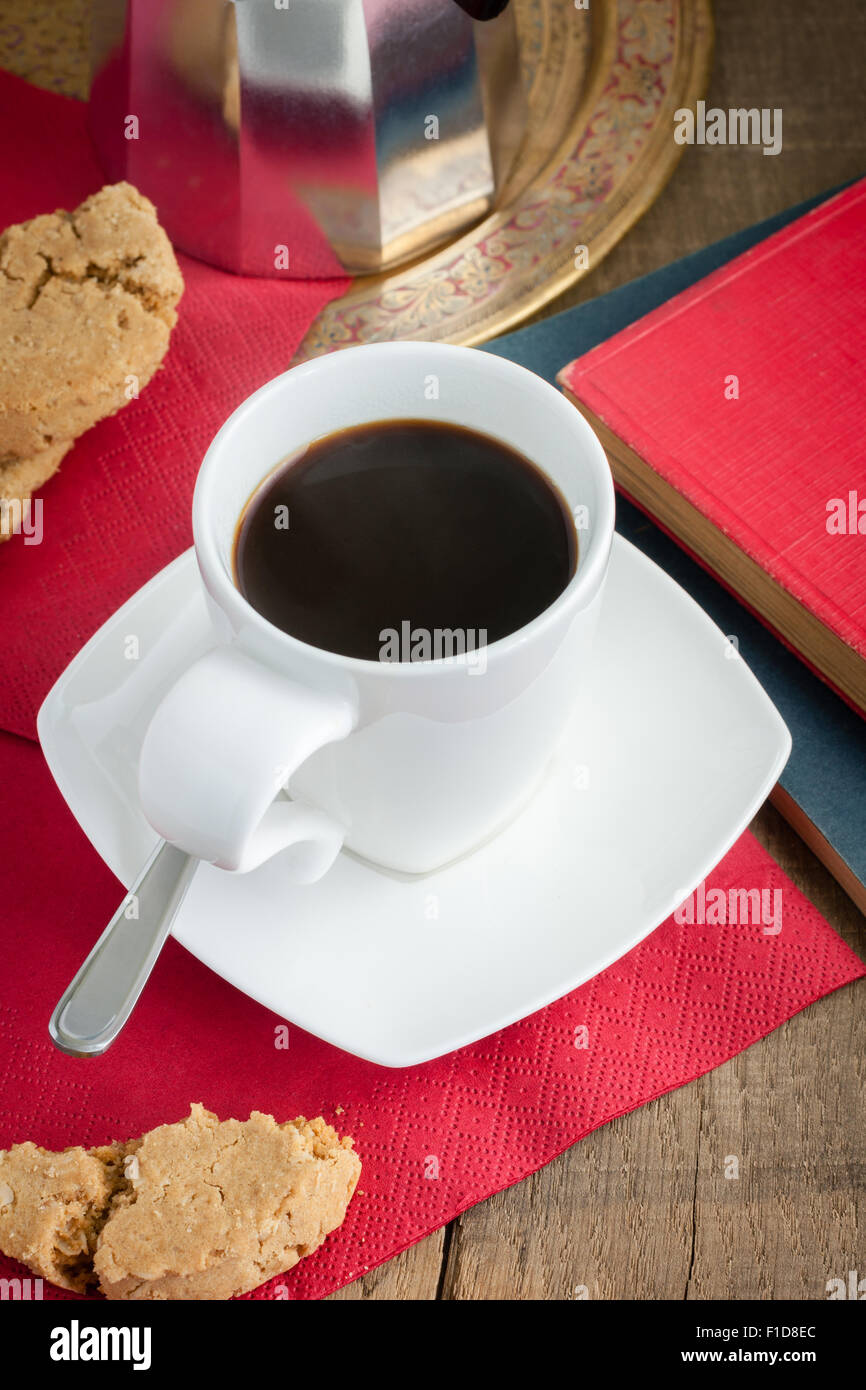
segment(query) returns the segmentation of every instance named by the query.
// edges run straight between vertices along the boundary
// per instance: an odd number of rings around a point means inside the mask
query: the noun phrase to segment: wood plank
[[[864,1253],[857,1222],[857,1169],[862,1173],[863,1148],[852,1119],[862,1099],[863,1069],[859,1060],[852,1064],[851,1046],[859,1039],[861,1058],[864,1040],[863,1018],[854,1016],[854,988],[848,987],[797,1016],[768,1039],[701,1080],[694,1259],[688,1286],[689,1299],[825,1299],[828,1279],[862,1266]],[[733,1155],[738,1161],[739,1178],[727,1177]]]
[[[602,1127],[524,1183],[464,1213],[455,1225],[442,1297],[457,1299],[534,1299],[683,1298],[691,1258],[697,1111],[671,1095]]]
[[[640,221],[592,272],[529,321],[537,321],[570,306],[595,297],[832,186],[863,175],[866,170],[866,89],[857,55],[866,52],[866,7],[855,0],[841,0],[831,5],[812,0],[785,5],[776,0],[713,0],[716,40],[706,106],[783,109],[783,149],[777,156],[764,156],[760,148],[737,146],[689,146],[667,186]]]
[[[367,1299],[408,1301],[432,1301],[439,1297],[446,1232],[443,1228],[403,1252],[385,1264],[328,1297],[336,1301],[354,1301]]]

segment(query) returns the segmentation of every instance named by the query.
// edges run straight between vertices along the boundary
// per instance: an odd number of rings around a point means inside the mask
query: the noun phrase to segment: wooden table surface
[[[860,1113],[866,1045],[861,989],[851,985],[818,1002],[763,1040],[710,1074],[599,1129],[526,1181],[472,1208],[450,1225],[338,1293],[335,1299],[564,1299],[583,1286],[591,1299],[824,1299],[827,1281],[855,1270],[866,1277],[866,1244],[857,1219],[866,1144]],[[856,0],[715,0],[716,45],[707,105],[783,109],[783,151],[775,158],[749,147],[690,147],[660,199],[599,267],[547,312],[552,312],[604,292],[829,187],[866,172],[866,91],[861,66],[866,47],[866,7]],[[866,920],[773,808],[767,805],[752,822],[755,835],[854,950],[866,954]],[[45,41],[44,85],[49,85],[59,43],[67,71],[84,71],[83,0],[0,0],[0,33],[19,27]],[[739,1180],[724,1177],[728,1154],[739,1158]]]

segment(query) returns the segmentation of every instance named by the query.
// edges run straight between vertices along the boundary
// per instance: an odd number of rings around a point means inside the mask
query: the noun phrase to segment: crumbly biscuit
[[[123,1181],[122,1148],[116,1144],[89,1152],[77,1146],[60,1152],[50,1152],[28,1141],[0,1154],[0,1250],[27,1265],[36,1274],[64,1288],[81,1292],[94,1280],[92,1264],[99,1233],[106,1218],[111,1200]]]
[[[73,439],[126,404],[131,389],[140,390],[148,383],[164,357],[176,318],[175,307],[183,292],[183,281],[168,238],[158,223],[154,206],[129,183],[105,186],[71,213],[60,211],[9,227],[0,237],[0,464],[8,466]]]
[[[56,472],[62,460],[71,448],[74,441],[63,441],[29,458],[17,460],[4,465],[0,461],[0,542],[9,539],[29,514],[32,495]]]
[[[198,1104],[185,1121],[156,1128],[137,1141],[90,1152],[79,1149],[55,1156],[26,1143],[0,1155],[0,1200],[6,1187],[15,1192],[15,1204],[0,1211],[0,1248],[64,1287],[82,1288],[95,1279],[108,1299],[165,1300],[222,1300],[253,1289],[314,1251],[343,1220],[361,1170],[350,1139],[341,1139],[321,1118],[277,1124],[272,1117],[254,1111],[247,1121],[222,1121]],[[74,1273],[55,1254],[58,1231],[73,1250]],[[65,1186],[48,1172],[63,1159]]]

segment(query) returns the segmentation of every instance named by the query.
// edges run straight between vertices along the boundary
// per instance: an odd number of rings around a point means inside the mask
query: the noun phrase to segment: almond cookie
[[[59,211],[8,228],[0,237],[0,466],[32,458],[63,441],[72,440],[102,418],[117,411],[150,381],[166,352],[184,285],[169,240],[159,225],[153,205],[128,183],[105,186],[71,213]]]
[[[83,1292],[93,1280],[92,1262],[100,1230],[107,1216],[111,1200],[122,1181],[122,1147],[115,1144],[89,1152],[77,1146],[60,1152],[50,1152],[28,1141],[0,1154],[0,1250],[27,1265],[36,1274],[66,1289]]]
[[[139,1140],[90,1151],[76,1149],[53,1155],[26,1143],[0,1155],[0,1248],[51,1280],[77,1290],[95,1281],[110,1300],[224,1300],[253,1289],[312,1253],[343,1220],[361,1170],[349,1138],[341,1139],[321,1118],[277,1124],[271,1116],[254,1111],[247,1121],[220,1120],[195,1103],[187,1120],[158,1127]]]

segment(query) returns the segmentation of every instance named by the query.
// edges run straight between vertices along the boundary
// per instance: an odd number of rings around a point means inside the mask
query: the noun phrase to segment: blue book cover
[[[635,507],[618,494],[616,529],[669,573],[703,608],[724,631],[737,636],[740,652],[777,705],[792,734],[793,751],[772,799],[862,910],[866,911],[866,723],[788,650],[726,590]],[[485,344],[486,350],[519,363],[554,383],[557,372],[565,365],[829,197],[835,189],[789,209],[598,298]]]

